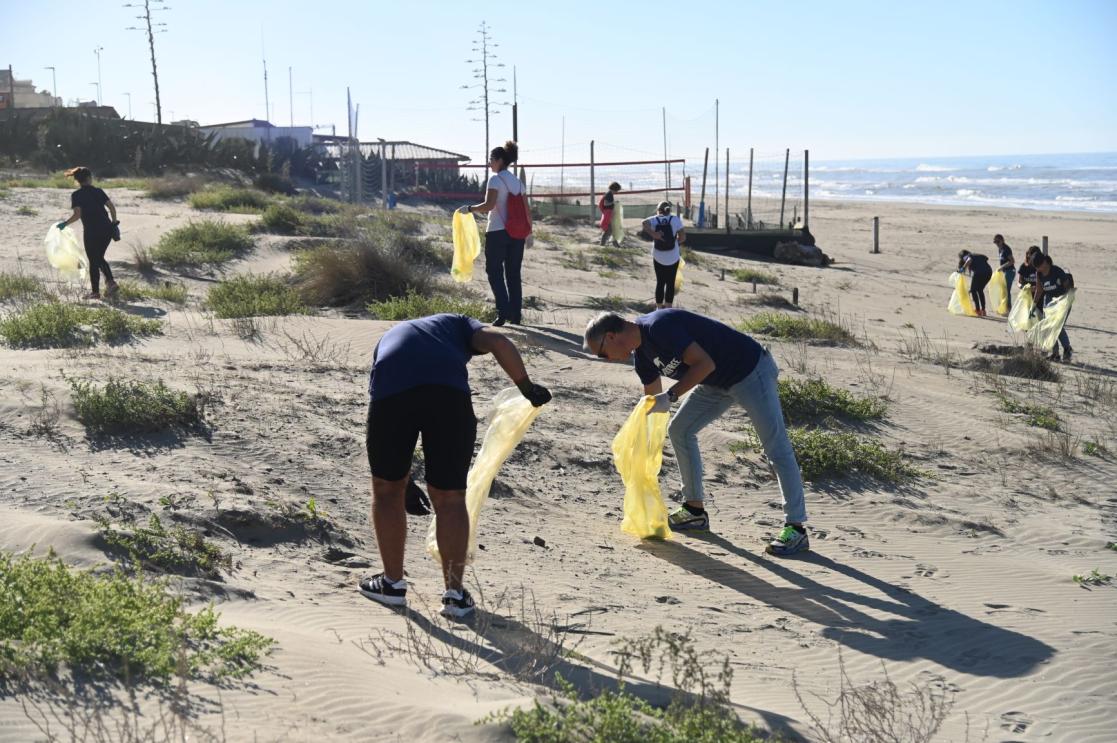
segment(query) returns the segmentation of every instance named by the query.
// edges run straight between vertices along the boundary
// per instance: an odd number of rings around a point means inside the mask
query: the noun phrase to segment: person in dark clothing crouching
[[[443,565],[445,592],[442,599],[442,615],[461,618],[474,611],[474,601],[462,584],[470,528],[464,493],[476,437],[476,425],[466,367],[472,356],[490,353],[533,406],[539,407],[552,399],[549,390],[530,381],[519,352],[509,339],[473,318],[456,314],[440,314],[399,323],[384,335],[374,350],[369,386],[370,397],[366,443],[372,478],[372,521],[385,570],[360,581],[359,587],[364,596],[391,607],[405,605],[407,585],[404,575],[404,549],[407,534],[405,504],[415,446],[421,433],[426,467],[426,481],[437,518],[437,542]]]

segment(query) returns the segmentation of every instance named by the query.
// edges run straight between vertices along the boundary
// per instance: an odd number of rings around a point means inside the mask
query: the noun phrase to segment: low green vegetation
[[[1082,447],[1083,453],[1089,456],[1104,457],[1109,454],[1108,448],[1103,444],[1097,441],[1091,440],[1082,442]]]
[[[394,236],[385,240],[330,241],[296,254],[294,262],[294,282],[305,303],[312,306],[363,307],[369,303],[414,294],[425,295],[431,293],[435,286],[429,266],[423,261],[415,259],[416,254],[409,251],[403,236]]]
[[[810,481],[840,479],[856,475],[866,476],[885,483],[898,484],[907,482],[923,475],[922,471],[906,462],[902,452],[891,450],[874,438],[858,436],[852,433],[793,427],[787,431],[804,479]],[[729,449],[736,453],[751,450],[758,452],[764,451],[754,432],[747,442],[732,442]]]
[[[35,277],[21,275],[4,272],[0,272],[0,301],[7,301],[15,299],[28,299],[44,295],[46,290],[42,281]]]
[[[275,642],[253,631],[217,625],[219,616],[211,607],[192,614],[183,608],[183,599],[171,594],[164,583],[152,582],[117,571],[103,575],[69,568],[53,553],[42,559],[0,552],[0,677],[53,675],[64,669],[99,676],[166,681],[178,676],[194,679],[242,678],[256,672]]]
[[[157,515],[151,514],[147,526],[117,527],[102,517],[94,519],[106,544],[128,554],[133,563],[144,569],[155,569],[167,572],[186,575],[198,575],[217,580],[222,572],[232,572],[232,558],[198,532],[178,526],[165,527]]]
[[[13,188],[49,188],[76,189],[77,185],[74,179],[61,173],[42,176],[28,176],[13,178],[4,181],[3,185]],[[141,178],[124,178],[99,178],[95,180],[95,185],[100,188],[107,189],[120,188],[136,190],[146,190],[149,180]]]
[[[272,199],[265,192],[253,189],[239,188],[227,186],[219,186],[189,193],[188,203],[191,207],[201,210],[254,214],[261,213],[272,204]]]
[[[1028,425],[1045,429],[1051,431],[1060,431],[1060,422],[1058,416],[1051,407],[1021,401],[1004,392],[998,392],[997,397],[1001,410],[1011,414],[1023,414]]]
[[[573,685],[563,681],[559,675],[559,692],[553,703],[545,705],[538,702],[531,709],[516,709],[490,719],[509,723],[516,740],[534,743],[567,743],[571,741],[598,741],[612,743],[761,743],[763,739],[742,723],[727,707],[674,704],[665,709],[660,709],[626,691],[623,685],[616,691],[605,691],[587,700],[582,700]]]
[[[965,364],[965,368],[975,371],[1035,380],[1057,382],[1060,378],[1059,372],[1055,367],[1046,357],[1031,349],[1022,348],[1018,352],[1005,357],[994,357],[982,356],[970,360]]]
[[[205,188],[210,181],[207,177],[199,175],[179,176],[178,174],[149,179],[146,195],[150,198],[157,200],[175,200],[184,198]]]
[[[195,395],[169,389],[162,380],[148,381],[119,379],[110,377],[102,387],[80,380],[70,380],[73,400],[78,419],[89,429],[107,433],[135,433],[159,431],[178,426],[191,427],[203,423],[203,408]]]
[[[284,278],[268,275],[241,275],[221,282],[209,290],[205,304],[219,318],[226,319],[262,316],[279,316],[304,313],[308,311],[296,290]]]
[[[151,258],[158,263],[174,267],[218,267],[250,251],[254,245],[252,239],[244,228],[209,219],[189,223],[166,233],[151,251]]]
[[[779,285],[780,281],[777,276],[754,269],[744,268],[735,269],[731,272],[734,279],[741,282],[761,284],[764,285]]]
[[[833,387],[820,378],[803,380],[780,379],[778,383],[778,390],[781,406],[788,424],[799,425],[830,418],[858,421],[878,420],[884,417],[887,410],[887,403],[879,398],[868,396],[857,396],[845,390]]]
[[[22,205],[16,209],[16,214],[23,216],[31,216],[29,217],[37,216],[39,212],[35,209],[26,205]]]
[[[368,304],[367,309],[374,318],[382,320],[404,320],[422,317],[433,314],[444,313],[464,314],[484,322],[491,322],[497,318],[495,309],[486,302],[443,295],[421,295],[413,292],[401,297],[394,297]]]
[[[180,305],[185,304],[188,294],[186,286],[178,283],[164,282],[157,284],[138,283],[126,280],[118,281],[118,300],[128,302],[144,300],[156,300]]]
[[[566,251],[560,261],[561,265],[566,268],[585,271],[590,271],[591,267],[585,253],[581,251],[570,252]]]
[[[138,337],[160,334],[162,326],[160,320],[140,318],[108,307],[90,307],[67,304],[52,300],[33,304],[0,319],[0,337],[11,347],[25,347],[52,348],[122,342]]]
[[[616,690],[606,690],[589,699],[582,698],[575,687],[556,673],[557,691],[544,703],[537,701],[531,709],[505,710],[483,721],[508,722],[517,740],[538,743],[566,743],[571,740],[617,743],[761,743],[758,731],[742,723],[729,703],[729,690],[734,670],[726,658],[696,651],[689,634],[670,633],[658,626],[652,635],[622,641],[612,652],[618,663],[618,682]],[[673,699],[665,708],[656,707],[627,691],[625,681],[637,670],[654,676],[657,681],[673,691]]]
[[[253,185],[257,188],[268,193],[292,196],[297,192],[293,183],[289,177],[280,173],[270,172],[264,172],[254,179]]]
[[[1112,581],[1112,576],[1102,573],[1096,568],[1086,575],[1074,575],[1072,579],[1076,583],[1084,587],[1107,585]]]
[[[638,265],[638,258],[642,256],[641,251],[605,246],[598,246],[593,249],[592,263],[616,270],[635,269]]]
[[[608,295],[604,297],[589,297],[586,301],[586,305],[592,309],[619,313],[629,311],[648,312],[654,309],[654,305],[637,300],[630,300],[618,295]]]
[[[841,324],[824,319],[794,316],[782,313],[763,312],[743,320],[737,327],[745,332],[756,333],[776,338],[799,341],[813,341],[842,346],[856,346],[860,345],[851,331]]]

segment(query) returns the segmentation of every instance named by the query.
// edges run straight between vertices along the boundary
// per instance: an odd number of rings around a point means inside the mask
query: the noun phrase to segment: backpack
[[[526,239],[531,233],[531,223],[528,214],[522,186],[519,194],[512,194],[510,189],[506,200],[507,211],[505,219],[505,229],[510,237],[517,240]]]
[[[673,218],[669,215],[664,219],[660,218],[656,224],[655,230],[664,235],[663,240],[655,239],[653,242],[655,250],[667,251],[675,249],[675,234],[671,223]]]

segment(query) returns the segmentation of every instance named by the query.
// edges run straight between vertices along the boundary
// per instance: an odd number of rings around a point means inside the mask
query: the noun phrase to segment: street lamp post
[[[56,68],[53,66],[48,66],[43,69],[49,69],[52,73],[52,98],[59,98],[57,89],[56,74]],[[52,108],[54,105],[52,99]]]
[[[132,117],[131,92],[125,92],[124,94],[128,100],[128,117],[131,121]]]
[[[101,56],[104,48],[99,46],[93,50],[97,57],[98,73],[97,87],[98,93],[98,104],[100,105],[103,103],[102,98],[102,86],[101,63]]]
[[[98,106],[102,104],[100,103],[101,96],[100,83],[95,81],[94,81],[89,84],[95,87],[97,92],[97,99],[95,102]]]

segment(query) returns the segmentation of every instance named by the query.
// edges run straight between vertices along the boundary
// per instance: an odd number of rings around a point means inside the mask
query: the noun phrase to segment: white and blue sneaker
[[[766,549],[767,554],[784,557],[809,551],[809,538],[805,530],[801,527],[797,528],[787,523],[776,537],[771,541]]]
[[[475,603],[472,597],[466,589],[463,588],[459,590],[455,589],[447,589],[444,593],[442,599],[442,604],[441,615],[445,617],[454,618],[462,618],[474,612],[475,608]]]
[[[406,603],[407,583],[405,578],[394,582],[387,578],[383,572],[363,579],[359,583],[359,590],[365,596],[384,605],[393,606],[404,606]]]

